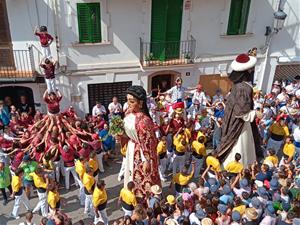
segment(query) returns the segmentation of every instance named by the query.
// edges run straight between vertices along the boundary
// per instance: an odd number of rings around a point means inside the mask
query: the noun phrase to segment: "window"
[[[248,17],[250,5],[251,0],[231,0],[231,2],[229,18],[227,31],[227,35],[241,35],[246,33]]]
[[[151,53],[153,53],[154,58],[159,59],[163,61],[166,59],[175,58],[179,58],[180,43],[182,16],[183,0],[152,0],[151,30]]]
[[[101,42],[101,24],[100,7],[100,3],[77,3],[77,16],[78,20],[79,38],[79,42],[82,43],[92,43]]]

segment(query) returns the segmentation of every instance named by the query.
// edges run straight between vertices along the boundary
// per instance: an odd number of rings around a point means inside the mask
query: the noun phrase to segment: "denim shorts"
[[[24,179],[23,180],[24,187],[28,187],[29,186],[30,187],[34,185],[33,179],[32,181],[31,181]]]

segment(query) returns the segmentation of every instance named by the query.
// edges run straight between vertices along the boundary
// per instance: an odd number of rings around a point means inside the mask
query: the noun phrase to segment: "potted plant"
[[[184,56],[185,62],[186,64],[191,62],[191,57],[189,53],[186,53]]]
[[[150,54],[145,56],[144,63],[143,62],[144,66],[149,66],[150,62],[151,61],[152,61],[154,57],[152,52],[151,54],[150,52]]]

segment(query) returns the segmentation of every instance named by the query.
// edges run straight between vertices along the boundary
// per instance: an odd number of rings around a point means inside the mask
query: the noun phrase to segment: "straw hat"
[[[162,192],[162,190],[160,186],[158,185],[153,185],[153,187],[152,185],[150,189],[152,193],[156,195],[160,195]]]
[[[201,225],[213,225],[213,221],[209,218],[205,218],[201,220]]]
[[[177,220],[171,218],[167,218],[164,224],[169,225],[179,225],[177,221]]]
[[[246,215],[248,219],[252,220],[256,220],[258,218],[258,214],[256,210],[253,208],[247,208],[245,211],[245,215]]]

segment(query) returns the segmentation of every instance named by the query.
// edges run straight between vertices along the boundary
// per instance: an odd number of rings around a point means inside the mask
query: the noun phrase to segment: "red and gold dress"
[[[126,134],[129,139],[127,145],[126,159],[125,166],[124,185],[126,188],[128,181],[133,181],[135,184],[135,195],[140,198],[144,198],[147,192],[150,192],[150,187],[155,184],[161,185],[160,180],[158,169],[158,159],[156,151],[157,141],[155,134],[155,127],[153,122],[149,117],[142,113],[129,113],[124,119],[124,126]],[[144,161],[150,162],[150,170],[145,172],[144,173],[143,167]]]

